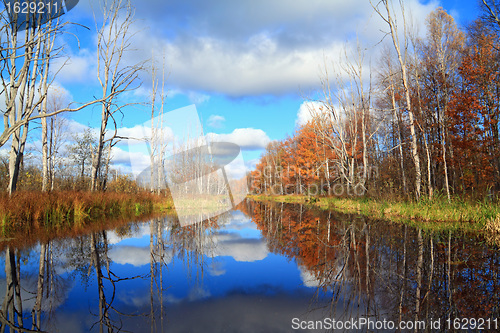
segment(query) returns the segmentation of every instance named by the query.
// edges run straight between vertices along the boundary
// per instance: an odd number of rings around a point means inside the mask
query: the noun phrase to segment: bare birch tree
[[[163,166],[166,149],[168,143],[165,136],[164,112],[164,108],[166,96],[165,89],[166,74],[165,69],[165,58],[162,59],[161,83],[160,100],[160,106],[156,105],[158,90],[160,82],[158,68],[155,62],[155,58],[153,53],[152,60],[152,65],[151,69],[152,79],[151,108],[151,136],[150,140],[151,184],[150,182],[151,191],[156,191],[159,193],[165,182],[163,175]]]
[[[352,56],[348,56],[347,51],[344,52],[344,59],[340,59],[340,65],[334,69],[335,73],[334,87],[331,86],[328,69],[326,65],[321,80],[323,91],[323,99],[319,102],[323,105],[320,110],[310,107],[310,111],[314,117],[316,130],[320,136],[323,143],[328,145],[335,153],[338,172],[342,181],[346,184],[349,190],[360,186],[364,192],[370,170],[368,148],[379,126],[371,126],[371,76],[368,82],[368,87],[366,89],[364,73],[364,55],[359,44]],[[357,157],[361,145],[361,166]]]
[[[401,110],[396,100],[397,84],[396,86],[395,77],[399,76],[395,67],[392,54],[388,48],[385,48],[381,60],[380,67],[381,69],[379,74],[380,76],[379,88],[383,91],[383,94],[387,94],[388,104],[388,108],[391,112],[392,116],[393,127],[396,132],[393,136],[396,141],[389,149],[390,152],[394,149],[398,149],[399,155],[399,164],[403,189],[403,193],[407,194],[407,184],[405,168],[403,146],[406,144],[402,126],[403,118]]]
[[[128,65],[125,58],[127,52],[132,51],[131,45],[134,34],[132,30],[134,9],[128,0],[113,0],[101,2],[102,18],[101,26],[94,12],[97,34],[97,73],[102,92],[103,100],[101,110],[101,120],[96,157],[93,163],[91,185],[91,189],[95,191],[99,189],[98,176],[100,172],[103,156],[104,145],[109,142],[108,157],[117,135],[117,127],[116,114],[120,112],[123,106],[117,106],[119,95],[134,88],[134,84],[137,80],[139,73],[143,68],[143,63]],[[108,131],[108,125],[111,121],[114,127],[114,134],[109,138],[105,138]],[[107,100],[106,96],[113,96]]]
[[[391,36],[400,66],[401,75],[408,113],[410,125],[412,155],[415,168],[415,194],[417,199],[419,199],[421,195],[421,185],[422,179],[416,127],[416,120],[411,101],[409,77],[408,74],[407,62],[409,43],[407,31],[408,26],[406,20],[407,18],[405,12],[403,1],[399,1],[403,19],[404,39],[403,47],[400,43],[397,20],[394,13],[395,12],[391,0],[382,0],[376,5],[371,4],[375,11],[386,23],[391,31],[387,33]],[[382,10],[378,7],[382,5]]]
[[[420,43],[424,59],[424,68],[427,72],[429,91],[435,91],[434,96],[430,97],[436,102],[435,111],[432,115],[438,125],[441,144],[441,150],[443,162],[444,176],[444,184],[448,199],[450,201],[450,191],[448,165],[448,154],[453,159],[453,151],[450,143],[449,134],[449,126],[448,113],[452,92],[456,85],[457,78],[455,74],[460,64],[462,50],[465,44],[465,36],[463,32],[459,30],[452,17],[445,12],[442,8],[439,8],[430,14],[427,20],[428,34],[427,43]]]
[[[47,20],[43,13],[37,14],[26,14],[26,19],[22,18],[15,13],[10,17],[5,11],[0,14],[0,63],[2,67],[0,71],[0,92],[5,98],[5,104],[0,110],[3,116],[3,130],[0,134],[0,147],[4,145],[12,138],[9,159],[9,177],[8,192],[11,194],[16,190],[20,167],[22,162],[30,123],[34,120],[49,117],[64,112],[71,112],[78,111],[95,103],[102,103],[113,97],[113,93],[106,95],[101,99],[93,100],[82,104],[76,107],[68,107],[48,112],[38,111],[45,110],[44,104],[50,84],[54,78],[49,78],[48,74],[49,64],[56,53],[53,48],[56,37],[68,23],[59,19]]]
[[[54,49],[56,36],[60,29],[55,29],[52,33],[46,34],[43,43],[44,46],[42,56],[44,60],[41,74],[41,78],[38,90],[39,96],[43,96],[43,100],[40,106],[40,115],[46,115],[48,110],[48,97],[47,97],[51,83],[49,75],[50,60],[59,53],[60,49]],[[47,117],[41,117],[42,133],[42,191],[44,192],[48,190],[49,184],[49,157]],[[48,28],[60,24],[59,18],[57,21],[54,20],[47,22]],[[55,111],[60,108],[54,109],[52,110]]]
[[[46,94],[48,75],[48,66],[55,36],[63,27],[59,20],[52,20],[44,25],[43,14],[26,14],[26,18],[20,18],[25,14],[14,13],[12,17],[3,17],[2,37],[1,44],[2,48],[0,57],[4,60],[5,68],[0,73],[2,84],[2,92],[5,97],[6,108],[3,112],[4,118],[4,130],[0,138],[0,145],[4,145],[12,135],[11,149],[9,159],[9,181],[8,189],[9,193],[15,192],[28,132],[30,118],[34,118],[35,111],[43,104]],[[37,90],[37,84],[39,80],[43,81]],[[18,23],[24,20],[24,25]]]

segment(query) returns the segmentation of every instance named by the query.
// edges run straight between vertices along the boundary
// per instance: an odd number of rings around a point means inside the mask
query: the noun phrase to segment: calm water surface
[[[0,317],[1,331],[12,331],[22,325],[25,329],[52,332],[266,332],[317,331],[328,331],[334,319],[340,325],[355,324],[349,332],[394,331],[387,323],[414,325],[417,320],[427,325],[410,331],[461,331],[453,328],[466,328],[470,331],[500,331],[500,252],[476,237],[448,232],[433,234],[403,225],[337,213],[308,210],[303,205],[269,204],[244,202],[239,208],[213,220],[184,228],[172,217],[155,219],[147,223],[133,223],[111,230],[90,233],[79,237],[47,242],[28,248],[16,248],[4,242],[0,283],[1,312]]]

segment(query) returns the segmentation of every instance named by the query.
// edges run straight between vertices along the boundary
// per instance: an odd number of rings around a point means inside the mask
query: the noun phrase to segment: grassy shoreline
[[[300,203],[324,209],[333,209],[343,213],[358,214],[380,219],[389,219],[393,221],[415,225],[425,229],[442,230],[458,229],[472,231],[486,231],[500,234],[500,205],[489,202],[478,202],[474,203],[456,200],[449,202],[445,199],[438,198],[432,201],[426,200],[415,202],[410,202],[383,200],[378,200],[367,198],[341,198],[327,197],[283,196],[253,195],[248,198],[257,201],[267,201],[291,203]]]
[[[6,193],[0,194],[0,233],[5,236],[13,232],[24,230],[28,231],[37,229],[64,226],[82,227],[94,221],[112,218],[136,218],[157,213],[163,213],[173,209],[173,204],[170,198],[157,196],[146,192],[134,193],[98,192],[88,192],[68,191],[43,193],[39,192],[23,192],[15,192],[10,198]]]

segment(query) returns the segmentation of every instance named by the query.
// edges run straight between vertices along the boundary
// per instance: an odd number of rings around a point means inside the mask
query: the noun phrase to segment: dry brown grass
[[[485,237],[488,243],[495,245],[500,246],[500,214],[493,218],[492,218],[485,224],[484,229],[485,233]]]
[[[10,196],[4,193],[0,194],[0,234],[6,237],[11,233],[21,230],[27,231],[63,225],[82,226],[89,222],[101,219],[123,217],[136,217],[169,208],[169,200],[146,192],[141,192],[132,194],[112,192],[90,192],[66,191],[46,193],[24,191],[26,192],[17,192]]]

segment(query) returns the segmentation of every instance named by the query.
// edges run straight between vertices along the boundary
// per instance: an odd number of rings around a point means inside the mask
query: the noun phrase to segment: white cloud
[[[112,150],[112,157],[111,161],[115,168],[118,164],[124,172],[128,173],[132,173],[136,176],[143,171],[147,169],[150,165],[150,157],[147,153],[143,152],[131,152],[123,150],[115,146]],[[133,164],[133,167],[130,165]]]
[[[194,3],[190,5],[184,1],[156,2],[148,6],[141,6],[137,13],[144,19],[135,40],[136,48],[143,50],[153,49],[166,57],[169,73],[167,85],[185,92],[219,93],[235,97],[269,94],[297,93],[318,88],[320,68],[325,58],[336,60],[343,51],[346,41],[361,40],[368,53],[366,59],[378,57],[378,44],[384,36],[383,31],[387,30],[384,22],[374,13],[370,3],[364,0],[344,1],[316,1],[300,0],[292,2],[283,0],[272,1],[232,2],[217,0],[206,4]],[[416,0],[405,1],[406,11],[418,19],[418,28],[422,32],[426,15],[437,6],[436,1],[422,5]],[[168,35],[161,29],[166,21],[170,22]],[[136,61],[139,55],[134,55]]]
[[[302,92],[318,88],[320,68],[325,58],[336,60],[341,53],[346,41],[355,41],[357,37],[368,50],[366,59],[374,59],[379,55],[377,45],[384,36],[383,31],[387,30],[385,23],[374,13],[370,2],[363,0],[344,1],[298,0],[291,2],[287,0],[266,1],[258,0],[250,2],[215,0],[207,3],[191,0],[179,0],[167,1],[151,0],[145,5],[136,1],[131,1],[136,7],[136,21],[131,29],[137,32],[133,39],[132,48],[140,51],[125,54],[124,63],[133,64],[150,58],[153,49],[157,59],[165,57],[165,68],[168,73],[167,88],[182,92],[195,104],[206,102],[212,92],[235,97],[269,94],[277,95]],[[60,73],[64,79],[83,82],[87,76],[95,72],[95,50],[82,49],[71,56],[71,63]],[[418,30],[424,31],[425,18],[430,11],[437,7],[438,3],[434,1],[422,5],[418,0],[405,1],[406,11],[418,19]],[[144,73],[143,82],[151,82],[150,74]],[[78,7],[85,12],[89,7],[82,4]],[[398,24],[402,26],[400,14]],[[168,29],[164,28],[168,21]]]
[[[243,262],[250,262],[262,260],[266,258],[269,252],[265,240],[261,239],[242,238],[238,233],[219,233],[214,236],[216,242],[216,246],[213,251],[213,256],[232,256],[236,261]]]
[[[63,57],[54,59],[53,68],[60,70],[57,74],[58,81],[65,83],[75,83],[79,82],[84,83],[92,82],[97,80],[96,57],[89,49],[79,49],[77,54],[71,54],[66,58]]]
[[[89,129],[90,129],[90,127],[86,125],[84,125],[74,120],[70,119],[67,120],[68,125],[68,129],[69,133],[76,134],[74,135],[80,134],[84,132]],[[97,134],[97,130],[95,130],[95,134]]]
[[[151,304],[151,296],[146,293],[142,293],[137,291],[133,289],[126,289],[124,290],[118,294],[118,298],[124,303],[126,304],[137,308]]]
[[[195,301],[202,299],[204,299],[210,297],[211,295],[210,291],[207,290],[200,286],[195,286],[190,289],[188,297],[188,300],[192,302]]]
[[[322,109],[323,104],[319,102],[311,101],[307,101],[302,103],[297,113],[296,125],[301,126],[305,125],[306,123],[312,119],[313,119],[314,115],[319,114],[323,112]]]
[[[228,142],[233,143],[239,145],[241,149],[248,150],[264,149],[271,140],[264,131],[260,129],[248,128],[239,128],[228,134],[219,134],[211,133],[207,134],[207,138],[211,141],[216,142]]]
[[[138,267],[149,264],[151,257],[150,247],[126,246],[116,246],[109,250],[108,256],[115,262],[119,264],[129,264]],[[168,264],[172,261],[173,257],[172,251],[167,250],[164,254],[163,263]]]
[[[131,138],[127,140],[126,140],[128,144],[133,144],[142,142],[149,139],[151,136],[151,129],[150,127],[146,127],[142,125],[136,125],[130,128],[128,127],[120,127],[117,131],[118,135],[122,137]]]
[[[209,268],[209,274],[212,276],[221,276],[225,274],[226,272],[221,263],[213,262],[212,262],[208,268]]]
[[[223,123],[224,123],[226,119],[222,116],[218,115],[210,115],[208,120],[207,122],[209,126],[215,128],[219,128],[223,127]]]
[[[316,276],[304,267],[303,266],[299,266],[300,274],[300,276],[303,282],[304,286],[312,288],[315,287],[319,287],[321,286],[321,282],[316,278]]]
[[[139,152],[128,152],[116,147],[115,146],[112,150],[112,162],[120,164],[122,163],[126,163],[130,162],[131,159],[144,159],[148,160],[149,156],[143,153]]]
[[[248,170],[253,170],[257,167],[256,166],[260,161],[260,159],[256,158],[257,159],[253,159],[246,161],[245,160],[245,164]]]
[[[111,249],[108,254],[111,259],[115,262],[122,265],[129,264],[138,267],[149,264],[150,260],[150,249],[145,247],[127,246],[118,246]]]
[[[246,176],[246,173],[248,170],[242,158],[233,161],[225,166],[225,170],[227,174],[227,177],[231,180],[238,180]]]
[[[246,216],[243,212],[239,211],[232,211],[231,213],[231,217],[228,221],[224,226],[227,229],[241,230],[245,229],[249,229],[258,230],[256,224],[252,222],[251,218]]]
[[[119,235],[113,230],[108,231],[107,235],[108,243],[113,245],[116,244],[120,243],[123,239],[129,239],[133,238],[137,239],[141,239],[145,237],[150,235],[151,232],[149,224],[141,224],[138,229],[134,231],[135,232],[131,235],[127,234],[126,236],[121,236]]]
[[[327,53],[339,53],[343,42],[334,42],[319,48],[310,48],[291,50],[279,46],[269,38],[257,38],[250,37],[250,41],[237,43],[208,37],[197,37],[187,41],[175,42],[164,41],[163,52],[169,55],[172,63],[172,70],[171,79],[172,83],[184,90],[197,90],[220,93],[236,97],[249,95],[270,94],[281,94],[289,92],[299,92],[301,88],[307,90],[318,85],[318,64],[326,47]]]
[[[191,103],[196,104],[196,105],[201,104],[209,100],[210,98],[210,96],[206,94],[201,93],[192,91],[189,91],[186,93]]]
[[[57,82],[53,82],[50,86],[48,92],[48,99],[49,103],[55,100],[57,100],[57,101],[53,103],[57,105],[56,106],[60,108],[64,108],[68,106],[73,100],[73,96],[72,95],[61,83]],[[50,103],[49,106],[50,108]]]

